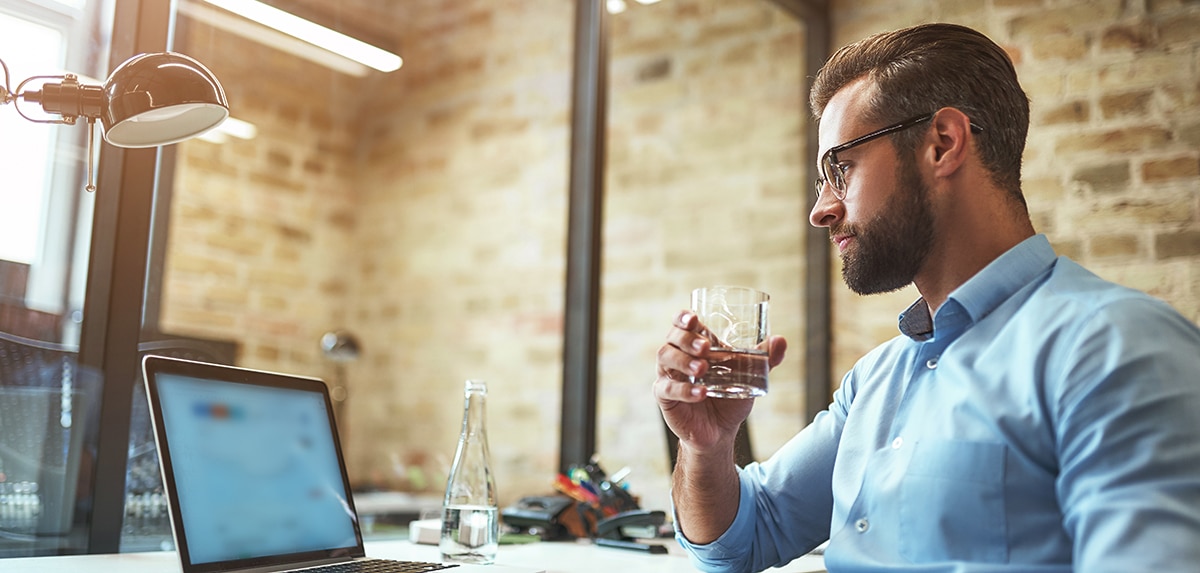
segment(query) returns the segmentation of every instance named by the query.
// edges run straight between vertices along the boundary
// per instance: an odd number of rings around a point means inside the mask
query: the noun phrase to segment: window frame
[[[80,363],[100,372],[104,381],[101,393],[95,467],[90,482],[93,501],[88,533],[87,553],[119,553],[125,510],[125,486],[134,384],[139,378],[138,345],[141,335],[154,197],[163,156],[162,148],[121,149],[102,142],[98,165],[96,198],[80,340]],[[138,53],[163,51],[170,47],[175,3],[150,0],[115,0],[109,70]]]

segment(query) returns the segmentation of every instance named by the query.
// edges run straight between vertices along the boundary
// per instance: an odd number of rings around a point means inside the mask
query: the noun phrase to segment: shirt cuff
[[[702,570],[709,570],[701,565],[715,565],[726,562],[731,558],[746,552],[752,543],[754,532],[754,519],[753,515],[754,499],[754,490],[747,482],[742,471],[738,469],[740,495],[737,512],[734,520],[727,530],[712,542],[705,544],[695,544],[686,539],[682,532],[679,519],[671,495],[671,509],[676,540],[693,558],[693,562]]]

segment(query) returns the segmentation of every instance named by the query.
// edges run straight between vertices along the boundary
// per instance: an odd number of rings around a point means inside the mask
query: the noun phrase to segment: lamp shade
[[[140,148],[175,143],[201,134],[221,124],[230,115],[224,90],[212,73],[201,63],[185,55],[172,52],[139,54],[126,61],[114,70],[103,86],[104,98],[107,103],[101,111],[100,118],[104,126],[104,139],[113,145],[121,147]]]

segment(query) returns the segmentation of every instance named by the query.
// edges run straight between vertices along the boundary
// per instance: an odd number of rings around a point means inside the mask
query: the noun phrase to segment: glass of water
[[[753,288],[734,286],[712,286],[695,289],[692,293],[691,310],[696,313],[704,328],[703,333],[710,341],[709,368],[703,376],[690,378],[693,383],[707,386],[707,396],[721,398],[754,398],[767,394],[769,369],[767,341],[770,334],[768,317],[769,295]]]

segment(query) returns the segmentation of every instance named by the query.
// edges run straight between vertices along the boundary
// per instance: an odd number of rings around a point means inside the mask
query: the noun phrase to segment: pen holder
[[[506,508],[503,513],[506,524],[515,524],[510,514],[517,518],[515,523],[519,527],[528,527],[531,523],[522,520],[534,509],[533,515],[539,523],[552,521],[554,526],[574,537],[613,541],[629,541],[636,537],[657,537],[658,529],[665,521],[665,512],[641,510],[637,498],[627,491],[622,481],[628,472],[627,467],[610,478],[594,457],[585,465],[572,467],[568,472],[555,475],[553,487],[565,497],[543,498],[524,498],[515,508]],[[554,517],[551,521],[541,514],[548,498],[557,500],[552,507]]]

